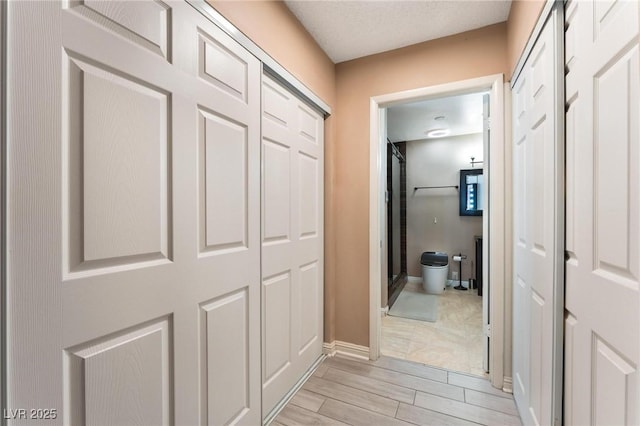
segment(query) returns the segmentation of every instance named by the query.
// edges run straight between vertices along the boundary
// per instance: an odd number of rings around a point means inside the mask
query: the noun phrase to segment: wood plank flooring
[[[417,363],[383,356],[375,362],[338,356],[326,359],[271,424],[275,426],[310,425],[361,425],[365,426],[404,425],[522,425],[512,396],[492,387],[486,379],[431,367]]]

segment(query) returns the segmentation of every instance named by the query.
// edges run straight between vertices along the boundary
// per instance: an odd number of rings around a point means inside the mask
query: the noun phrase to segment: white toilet
[[[443,293],[448,275],[448,254],[443,252],[423,252],[421,258],[423,290],[429,294],[439,294]]]

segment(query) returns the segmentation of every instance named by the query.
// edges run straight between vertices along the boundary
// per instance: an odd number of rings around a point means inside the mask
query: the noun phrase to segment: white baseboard
[[[502,390],[507,393],[513,393],[513,384],[512,377],[509,377],[505,376],[503,380],[503,388]]]
[[[370,352],[368,347],[340,341],[337,340],[329,343],[323,343],[323,353],[328,356],[332,357],[338,354],[354,358],[368,360]]]
[[[388,305],[383,308],[381,308],[381,316],[383,317],[388,315],[389,310],[389,306]]]
[[[323,354],[329,357],[333,357],[334,356],[336,352],[335,345],[335,341],[328,343],[327,342],[323,342]]]
[[[422,277],[408,276],[407,282],[422,282]]]

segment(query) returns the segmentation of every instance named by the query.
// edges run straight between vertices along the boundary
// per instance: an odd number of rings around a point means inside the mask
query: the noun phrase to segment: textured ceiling
[[[425,0],[407,1],[403,0],[355,1],[331,0],[284,0],[288,7],[333,61],[337,63],[475,29],[507,20],[512,0],[449,0],[445,1]]]
[[[482,98],[484,93],[476,93],[410,103],[387,108],[387,136],[393,142],[428,139],[426,133],[431,130],[440,129],[450,130],[449,136],[454,136],[478,133],[483,131],[483,105]],[[445,117],[436,121],[435,117]]]

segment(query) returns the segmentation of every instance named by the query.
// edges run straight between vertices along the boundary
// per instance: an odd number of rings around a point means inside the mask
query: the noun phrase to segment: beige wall
[[[429,86],[500,73],[507,73],[506,36],[506,22],[480,29],[343,63],[336,65],[336,145],[339,149],[335,165],[335,204],[338,208],[335,218],[336,240],[335,301],[336,339],[365,346],[369,345],[369,220],[369,103],[372,96]]]
[[[329,342],[335,339],[335,251],[334,194],[336,138],[334,125],[336,112],[335,89],[335,66],[295,17],[281,1],[226,1],[208,0],[213,7],[242,32],[303,83],[332,108],[333,116],[325,120],[325,272],[325,318],[324,339]]]
[[[413,141],[407,143],[406,159],[407,163],[407,266],[409,276],[422,277],[422,270],[420,260],[421,253],[425,251],[443,251],[449,254],[449,279],[452,271],[458,271],[459,264],[452,262],[451,255],[461,253],[468,257],[462,264],[462,279],[466,280],[473,276],[471,266],[475,259],[475,235],[482,235],[482,216],[459,216],[459,192],[453,188],[412,190],[417,186],[442,186],[459,184],[459,173],[461,169],[471,169],[469,156],[481,159],[483,155],[483,134],[474,134],[454,137]]]
[[[333,114],[325,124],[325,341],[338,340],[368,346],[368,246],[369,100],[372,96],[503,72],[508,79],[541,9],[544,0],[514,1],[508,22],[343,63],[334,66],[282,2],[265,1],[228,1],[208,0],[217,10],[333,108]]]
[[[506,79],[510,79],[512,73],[534,27],[546,1],[544,0],[513,0],[510,11],[507,23],[507,38],[508,60],[509,72]]]

